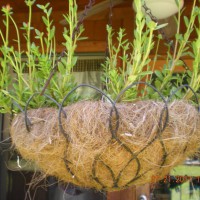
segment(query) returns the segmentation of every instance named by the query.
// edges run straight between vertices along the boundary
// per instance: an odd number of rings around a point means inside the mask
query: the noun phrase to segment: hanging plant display
[[[114,43],[114,30],[109,26],[107,27],[109,56],[103,65],[104,71],[102,78],[105,88],[105,92],[93,86],[84,84],[76,86],[72,73],[78,58],[74,54],[78,42],[81,38],[83,27],[77,19],[77,6],[75,0],[69,0],[69,12],[65,17],[69,28],[63,32],[65,50],[57,60],[55,36],[56,28],[52,25],[51,16],[52,9],[48,5],[36,5],[44,12],[43,21],[47,28],[45,33],[31,27],[32,7],[35,1],[27,0],[26,3],[29,8],[29,22],[23,24],[24,35],[27,42],[27,51],[21,51],[19,30],[12,16],[12,9],[8,6],[2,8],[5,18],[6,33],[1,30],[0,34],[3,44],[0,49],[3,56],[0,58],[2,69],[0,73],[0,112],[5,113],[15,113],[11,126],[11,136],[13,144],[24,159],[34,162],[43,173],[54,176],[63,181],[72,183],[80,187],[93,188],[100,190],[113,191],[123,189],[132,185],[139,185],[151,182],[154,175],[160,179],[164,178],[173,167],[181,163],[188,157],[196,153],[200,145],[200,109],[198,101],[199,97],[198,91],[200,84],[200,44],[200,25],[194,28],[194,22],[200,23],[200,8],[194,4],[190,19],[184,18],[187,29],[184,34],[177,32],[173,50],[171,53],[171,44],[166,44],[169,48],[164,66],[162,71],[155,70],[154,66],[158,58],[157,50],[153,62],[153,69],[150,65],[151,58],[150,54],[153,48],[158,49],[160,43],[163,39],[162,35],[155,36],[155,32],[165,26],[158,24],[149,17],[143,14],[142,7],[145,1],[135,0],[135,6],[136,12],[135,21],[134,39],[132,43],[125,38],[125,30],[120,29],[117,35],[117,44]],[[102,100],[83,100],[76,92],[79,87],[86,87],[97,91],[101,96]],[[179,64],[186,65],[181,58],[185,55],[190,56],[194,64],[177,77],[172,76]],[[17,50],[9,44],[9,27],[11,22],[15,25],[17,36]],[[35,39],[39,39],[40,47],[31,41],[31,34],[35,30]],[[191,31],[196,31],[197,39],[190,41]],[[179,10],[177,22],[180,26],[181,20],[181,11]],[[15,80],[10,74],[11,69],[15,74]],[[27,57],[26,61],[21,60],[24,53]],[[120,58],[122,66],[117,66]],[[25,70],[29,71],[25,78],[24,74]],[[188,85],[183,84],[186,78]]]

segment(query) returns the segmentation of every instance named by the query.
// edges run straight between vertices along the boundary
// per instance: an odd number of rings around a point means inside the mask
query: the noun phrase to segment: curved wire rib
[[[70,142],[70,138],[69,134],[65,131],[62,125],[61,114],[61,110],[63,107],[64,103],[69,96],[76,90],[81,87],[88,87],[95,90],[107,98],[112,105],[112,112],[110,112],[109,121],[109,126],[111,134],[113,139],[116,139],[116,134],[119,127],[119,116],[118,111],[113,100],[97,87],[86,84],[80,84],[69,92],[64,98],[59,108],[58,118],[59,122],[60,131],[61,131],[68,142]],[[98,159],[96,159],[100,156],[97,156],[93,163],[92,168],[92,170],[93,180],[100,185],[101,185],[102,189],[102,190],[106,188],[104,184],[100,181],[96,175],[96,165],[98,161]],[[112,176],[114,184],[114,188],[116,185],[114,174],[111,168],[102,161],[101,162],[106,168],[109,171]],[[116,119],[116,126],[117,127],[113,128],[112,123],[112,118],[113,110],[115,111]]]
[[[13,105],[14,105],[22,112],[20,113],[24,113],[24,111],[22,107],[15,101],[13,99],[12,103],[13,101]]]
[[[23,109],[17,102],[13,100],[13,105],[15,105],[21,112],[22,113],[25,115],[25,113]],[[27,121],[27,125],[30,126],[31,124],[30,120],[27,118],[29,117],[25,117],[25,118]]]
[[[35,96],[40,95],[42,94],[39,92],[37,92],[33,94],[28,100],[25,107],[24,111],[25,119],[25,123],[27,131],[30,132],[30,128],[29,128],[31,125],[31,123],[29,119],[28,118],[27,113],[28,107],[31,101]],[[59,108],[60,106],[60,104],[54,99],[50,96],[46,94],[44,94],[42,95],[49,99],[53,101]],[[62,112],[64,112],[63,109]],[[66,115],[65,112],[64,115]]]
[[[170,102],[171,101],[173,96],[180,90],[184,88],[190,89],[194,95],[195,100],[197,104],[197,110],[199,114],[200,112],[200,104],[198,99],[197,94],[193,89],[193,88],[186,84],[182,85],[176,89],[176,90],[172,92],[172,94],[168,97],[167,102]],[[183,153],[185,153],[187,149],[188,145],[188,140],[185,145],[185,149],[184,147]],[[190,134],[191,135],[194,131],[194,129],[193,129]]]
[[[94,181],[100,185],[101,185],[103,191],[104,189],[105,191],[106,187],[99,179],[96,175],[96,169],[97,161],[99,161],[99,156],[101,155],[97,155],[94,160],[93,164],[92,165],[92,177]]]
[[[59,107],[58,118],[60,131],[62,132],[64,136],[67,140],[68,142],[70,141],[70,137],[69,135],[64,129],[62,125],[61,115],[61,111],[63,108],[64,103],[69,96],[76,90],[81,87],[87,87],[91,88],[95,90],[107,98],[112,105],[112,109],[114,109],[116,114],[116,119],[117,117],[116,122],[117,122],[115,130],[111,129],[112,138],[116,138],[116,133],[118,129],[119,125],[119,115],[116,107],[115,104],[111,98],[102,91],[99,89],[97,87],[86,84],[81,84],[77,86],[68,93],[64,98],[62,102]],[[111,128],[112,124],[111,121],[110,119],[109,125]]]
[[[200,114],[200,103],[198,99],[197,94],[193,89],[192,87],[186,84],[182,85],[179,87],[174,91],[172,93],[168,98],[167,101],[168,104],[170,100],[171,102],[172,97],[180,90],[184,88],[187,88],[191,90],[194,95],[196,103],[197,103],[197,109]]]
[[[139,82],[135,82],[131,84],[123,90],[120,92],[115,101],[115,103],[117,103],[123,94],[129,89],[137,85],[143,84],[148,86],[152,88],[155,92],[157,92],[163,101],[164,103],[164,107],[161,112],[158,125],[158,133],[161,145],[162,145],[163,152],[163,156],[161,166],[163,165],[166,159],[167,155],[167,153],[163,142],[161,138],[161,134],[164,130],[166,128],[169,116],[168,115],[168,106],[167,102],[164,97],[155,87],[150,84],[146,82],[141,81]],[[139,174],[139,173],[141,169],[140,160],[139,162],[138,155],[145,150],[144,149],[144,148],[139,152],[136,154],[131,151],[129,147],[121,142],[118,138],[117,140],[120,145],[122,145],[123,144],[123,146],[127,151],[131,153],[132,156],[130,160],[120,172],[117,178],[117,182],[118,180],[119,182],[121,175],[125,169],[133,160],[136,160],[137,166],[136,174],[135,175],[132,180],[133,181],[137,180],[140,175]],[[145,146],[145,149],[152,144],[154,139],[150,142]],[[165,116],[164,124],[162,128],[162,124],[163,118]],[[166,112],[166,116],[165,114]]]
[[[140,82],[134,82],[121,91],[117,97],[115,101],[115,103],[117,103],[123,94],[129,89],[137,85],[143,84],[148,86],[152,88],[154,91],[158,93],[164,103],[164,107],[162,112],[161,113],[159,123],[160,131],[163,132],[166,127],[168,120],[168,115],[169,117],[168,112],[169,114],[168,107],[168,103],[160,91],[156,90],[158,89],[152,85],[148,83],[143,81],[138,81]],[[166,111],[166,117],[165,122],[162,128],[161,126],[163,119],[164,111]]]

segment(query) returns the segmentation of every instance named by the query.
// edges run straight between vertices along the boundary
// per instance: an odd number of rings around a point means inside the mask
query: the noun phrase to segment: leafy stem
[[[27,48],[27,56],[28,60],[29,76],[29,83],[31,84],[29,84],[31,92],[35,91],[33,89],[33,82],[34,78],[33,76],[34,66],[32,66],[31,57],[31,36],[30,38],[31,29],[32,13],[32,8],[34,1],[28,0],[26,1],[25,1],[29,9],[28,21],[27,25],[25,22],[24,24],[26,32],[26,36]]]
[[[165,77],[160,88],[161,91],[166,85],[171,78],[172,75],[175,70],[175,69],[177,65],[176,63],[178,62],[180,58],[183,54],[185,50],[185,47],[189,40],[189,38],[193,30],[193,28],[197,14],[195,4],[196,6],[196,0],[194,0],[193,5],[192,11],[191,13],[190,20],[186,22],[187,29],[184,35],[183,36],[179,34],[180,24],[180,11],[179,9],[178,20],[178,31],[176,37],[175,47],[173,57],[171,64],[171,66],[169,72]],[[179,48],[178,45],[178,41],[179,43]]]

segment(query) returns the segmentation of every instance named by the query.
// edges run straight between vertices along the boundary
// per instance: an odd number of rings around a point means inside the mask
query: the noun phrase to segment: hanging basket
[[[69,182],[81,187],[92,188],[99,190],[113,191],[123,189],[132,185],[139,185],[152,182],[155,176],[159,179],[164,178],[174,166],[181,163],[190,155],[194,154],[200,146],[200,116],[198,111],[195,107],[184,101],[174,101],[170,103],[150,100],[131,103],[116,103],[111,100],[110,102],[94,101],[84,101],[72,104],[66,107],[62,107],[63,103],[59,106],[59,111],[55,108],[42,108],[25,111],[25,113],[19,114],[13,120],[11,127],[11,134],[12,140],[17,149],[24,158],[35,162],[36,164],[45,174],[53,176],[65,182]]]

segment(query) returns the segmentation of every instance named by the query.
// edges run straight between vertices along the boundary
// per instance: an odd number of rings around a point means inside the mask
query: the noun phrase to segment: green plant
[[[56,29],[51,18],[52,9],[49,3],[45,5],[37,5],[37,7],[43,11],[44,15],[42,19],[46,27],[46,33],[32,27],[32,7],[36,0],[26,0],[25,2],[29,9],[29,15],[28,22],[24,22],[22,27],[18,27],[12,16],[12,8],[8,6],[2,8],[4,18],[5,31],[0,30],[0,37],[2,41],[2,45],[0,48],[0,61],[1,65],[0,76],[0,113],[11,112],[13,101],[24,107],[30,96],[37,92],[41,92],[52,71],[57,67],[57,71],[51,80],[48,87],[45,92],[59,102],[61,102],[65,95],[74,88],[75,84],[72,74],[73,67],[78,59],[74,54],[77,45],[77,41],[81,39],[81,35],[84,29],[81,25],[78,31],[77,6],[75,0],[69,0],[69,9],[68,14],[64,16],[69,28],[65,28],[63,34],[65,41],[63,45],[66,49],[64,57],[60,58],[60,62],[57,66],[56,41],[55,35]],[[190,19],[186,17],[182,18],[182,11],[179,11],[177,19],[178,30],[174,42],[174,51],[171,53],[171,44],[167,43],[168,49],[165,58],[166,62],[161,71],[155,69],[156,61],[160,58],[159,51],[160,42],[164,40],[161,34],[156,36],[156,31],[167,25],[165,24],[160,25],[153,21],[148,15],[144,15],[141,9],[145,0],[135,0],[136,10],[134,37],[133,41],[129,41],[126,37],[126,31],[121,28],[117,34],[110,26],[107,26],[109,55],[103,65],[104,69],[102,80],[105,86],[107,95],[115,99],[119,93],[133,82],[142,81],[152,84],[162,93],[166,96],[168,96],[187,80],[189,84],[195,92],[199,90],[200,84],[200,25],[200,8],[196,6],[197,0],[194,1]],[[136,86],[127,91],[121,98],[121,101],[133,101],[139,98],[157,99],[158,95],[151,88],[147,87],[140,88]],[[177,76],[174,76],[177,66],[183,63],[183,56],[190,56],[193,60],[193,66]],[[38,94],[30,104],[31,108],[37,108],[43,106],[51,106],[53,103]],[[176,93],[176,97],[193,100],[193,93],[188,89],[182,89]],[[9,44],[10,23],[14,25],[16,33],[16,49]],[[180,23],[183,18],[187,30],[184,34],[180,33]],[[22,50],[21,45],[21,36],[25,37],[26,43],[26,51]],[[79,98],[74,92],[67,101],[75,101]],[[197,38],[192,42],[190,36],[192,32],[196,32]],[[32,33],[39,44],[33,43]],[[154,48],[155,52],[154,58],[151,58],[151,53]],[[13,110],[18,112],[18,108],[13,107]],[[178,7],[180,2],[176,0]],[[153,66],[149,65],[152,60]],[[22,59],[25,55],[26,60]],[[116,36],[116,43],[114,42]]]
[[[22,107],[24,107],[30,96],[37,92],[41,92],[42,89],[51,72],[55,67],[57,58],[55,33],[56,29],[51,18],[52,9],[49,3],[45,5],[36,5],[45,14],[41,17],[46,28],[46,32],[42,32],[32,27],[32,7],[36,0],[26,0],[25,2],[29,10],[28,22],[23,22],[23,26],[19,28],[12,16],[12,9],[9,5],[1,9],[5,18],[4,22],[5,28],[5,35],[1,29],[0,34],[3,43],[0,49],[0,53],[2,56],[0,59],[1,64],[0,79],[0,112],[11,112],[11,106],[14,101]],[[64,95],[70,91],[75,85],[75,83],[71,71],[76,62],[77,58],[74,54],[77,44],[77,40],[81,39],[80,36],[83,31],[83,27],[81,25],[78,31],[75,31],[78,23],[77,14],[77,6],[75,0],[69,0],[69,9],[68,14],[64,16],[69,27],[64,29],[63,36],[66,41],[62,44],[66,48],[64,57],[60,59],[58,66],[58,71],[52,79],[49,86],[46,90],[45,93],[51,96],[59,102],[63,99]],[[38,95],[34,99],[30,104],[33,109],[41,106],[48,106],[54,103],[47,100],[42,96]],[[9,36],[10,26],[11,22],[14,25],[17,38],[15,38],[17,49],[9,45]],[[26,43],[26,50],[22,50],[21,45],[21,36],[25,37]],[[76,94],[70,96],[69,102],[78,98]],[[34,41],[34,39],[40,41],[38,46]],[[14,108],[13,111],[18,111],[18,108]],[[30,37],[34,33],[34,38]]]
[[[166,62],[161,71],[154,69],[156,62],[160,56],[158,54],[158,50],[161,40],[164,40],[160,34],[156,37],[155,31],[161,28],[167,24],[163,24],[159,25],[150,19],[148,15],[144,15],[141,8],[144,2],[143,0],[136,0],[135,3],[137,12],[135,22],[134,39],[132,43],[125,38],[125,30],[121,29],[119,31],[116,38],[117,42],[114,44],[115,37],[112,27],[107,26],[108,36],[108,46],[110,55],[107,59],[104,65],[104,73],[102,80],[106,86],[106,90],[113,99],[116,98],[120,91],[124,89],[133,82],[142,81],[152,84],[162,93],[166,96],[168,96],[180,86],[183,85],[186,78],[189,85],[197,92],[200,87],[200,36],[200,8],[196,4],[196,0],[194,1],[190,19],[184,16],[184,22],[187,29],[186,33],[180,33],[181,13],[180,8],[177,19],[177,32],[174,43],[174,51],[171,52],[170,44],[165,42],[168,47],[168,51],[165,56]],[[152,88],[145,87],[142,89],[138,89],[138,86],[136,86],[126,92],[121,99],[121,101],[132,101],[141,97],[149,99],[158,99],[158,94],[154,92]],[[176,76],[174,76],[177,66],[184,65],[183,60],[183,56],[190,56],[193,60],[193,67]],[[188,99],[188,100],[193,98],[193,94],[190,89],[181,90],[176,93],[176,97],[181,98]],[[150,67],[151,55],[151,49],[156,49],[153,61],[153,67]],[[193,31],[196,31],[197,38],[193,41],[191,41],[190,36]],[[176,1],[179,7],[179,0]],[[194,25],[196,20],[196,26]]]

